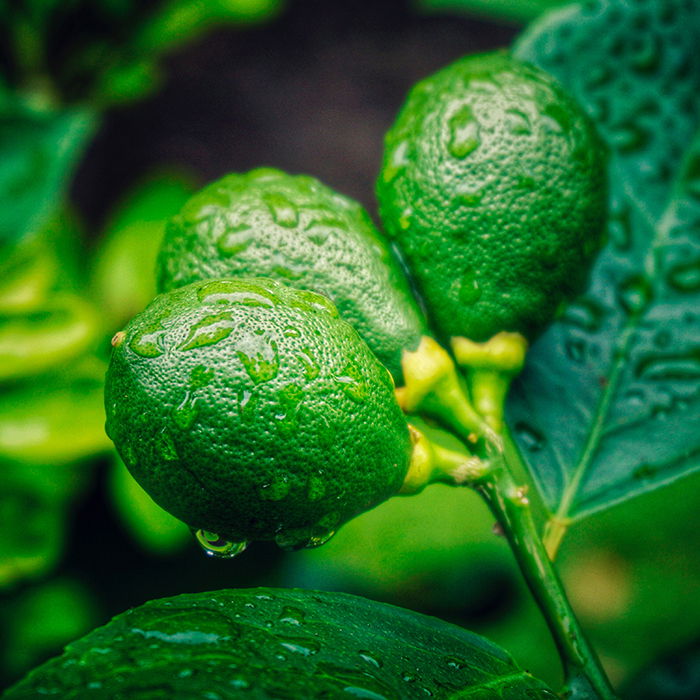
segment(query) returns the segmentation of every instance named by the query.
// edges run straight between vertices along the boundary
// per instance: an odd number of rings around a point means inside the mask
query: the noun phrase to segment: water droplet
[[[248,248],[255,238],[251,233],[251,229],[249,225],[245,224],[239,224],[237,225],[227,226],[226,230],[217,240],[217,248],[222,255],[229,256],[239,254]]]
[[[640,31],[633,34],[634,44],[634,50],[629,58],[630,65],[638,71],[644,73],[651,73],[655,72],[661,63],[662,55],[660,40],[658,36],[652,31]]]
[[[382,177],[384,182],[388,184],[395,179],[404,168],[408,165],[409,161],[408,155],[409,151],[409,145],[407,141],[402,141],[397,145],[389,155],[387,162],[383,170]]]
[[[549,132],[565,136],[571,132],[571,119],[569,110],[564,108],[556,102],[545,105],[541,118],[544,128]]]
[[[140,330],[133,336],[129,344],[130,349],[135,353],[142,357],[153,358],[162,355],[164,351],[160,348],[160,342],[164,334],[164,330],[159,322],[151,324]]]
[[[677,353],[665,355],[647,355],[637,362],[635,366],[635,373],[638,378],[650,381],[681,380],[686,381],[700,378],[700,353],[691,351],[687,353]]]
[[[259,284],[255,284],[240,280],[213,280],[200,287],[197,292],[198,299],[203,303],[227,304],[236,304],[254,307],[272,308],[278,300],[274,293]]]
[[[529,115],[524,111],[516,109],[510,109],[506,111],[507,130],[514,134],[521,135],[530,134],[532,129]]]
[[[317,362],[312,351],[308,346],[304,346],[296,355],[303,367],[305,375],[308,380],[312,380],[319,376],[320,372],[320,367]]]
[[[269,345],[272,352],[272,357],[268,359],[262,353],[258,352],[252,357],[240,350],[235,353],[243,365],[248,375],[255,385],[257,385],[274,379],[278,375],[279,369],[279,358],[278,347],[275,341],[271,341]]]
[[[379,660],[372,656],[370,652],[365,650],[360,650],[358,653],[361,658],[368,663],[373,666],[377,668],[381,668],[383,664]]]
[[[277,501],[283,500],[289,493],[291,489],[291,485],[287,477],[283,477],[272,481],[261,486],[258,493],[262,500]]]
[[[467,270],[456,283],[458,290],[458,299],[461,304],[467,305],[471,305],[475,303],[480,299],[482,292],[475,273],[471,270]]]
[[[171,416],[176,426],[184,430],[191,428],[197,418],[198,412],[196,405],[198,399],[192,395],[188,390],[181,403],[171,411]]]
[[[618,300],[623,309],[630,315],[639,313],[645,309],[651,301],[652,293],[651,287],[649,281],[644,277],[637,275],[630,277],[621,284],[618,290]]]
[[[527,451],[534,452],[540,451],[544,447],[545,439],[543,435],[537,430],[528,425],[523,422],[517,422],[515,425],[515,429],[516,435],[521,443]]]
[[[187,337],[178,347],[179,350],[186,351],[205,346],[213,345],[228,337],[236,326],[231,312],[222,312],[217,314],[207,315],[191,326]]]
[[[359,369],[354,364],[348,364],[344,369],[342,375],[334,377],[334,381],[340,384],[343,393],[355,402],[359,404],[365,401],[369,393],[369,389],[368,385]]]
[[[283,330],[283,336],[290,338],[296,338],[300,337],[301,333],[296,327],[290,326],[286,326]]]
[[[250,683],[243,679],[239,678],[237,679],[233,679],[229,681],[229,685],[234,688],[238,690],[238,689],[242,690],[250,687]]]
[[[455,196],[459,205],[470,207],[475,207],[480,204],[484,196],[484,191],[477,187],[478,188],[469,189],[461,188]]]
[[[326,493],[326,482],[319,470],[319,476],[313,475],[309,478],[307,486],[307,497],[309,501],[316,501],[322,499]]]
[[[234,557],[243,552],[248,547],[248,542],[232,542],[220,537],[214,533],[200,529],[195,532],[195,538],[207,555],[216,558],[222,558],[229,559]]]
[[[407,207],[402,211],[398,220],[399,226],[404,231],[409,229],[411,225],[411,220],[414,213],[413,207]]]
[[[685,262],[683,262],[673,265],[669,270],[666,277],[667,284],[677,291],[684,293],[700,291],[700,259],[696,259]]]
[[[298,308],[304,311],[314,311],[327,314],[334,318],[338,317],[339,313],[335,305],[326,297],[311,291],[305,290],[295,290],[295,294],[288,299],[288,304],[294,308]]]
[[[248,423],[254,421],[258,413],[259,396],[247,390],[243,390],[237,394],[240,415],[243,420]]]
[[[320,644],[316,641],[312,639],[302,638],[293,638],[281,637],[285,641],[280,641],[280,645],[289,651],[304,656],[311,656],[320,650]]]
[[[647,479],[652,477],[656,475],[657,470],[650,465],[646,464],[642,464],[633,471],[633,478],[640,480]]]
[[[305,612],[297,608],[289,606],[284,606],[279,615],[278,620],[283,623],[295,626],[301,626],[306,618]]]
[[[177,450],[172,437],[168,431],[164,430],[155,437],[155,449],[160,458],[167,462],[173,461],[177,461],[179,457]]]
[[[192,676],[193,674],[193,670],[191,669],[186,668],[181,670],[177,674],[179,678],[188,678]]]
[[[448,151],[453,157],[461,159],[469,155],[480,145],[479,124],[474,115],[469,105],[464,104],[448,120],[449,139],[448,142]]]
[[[316,548],[325,544],[335,536],[336,532],[333,530],[324,531],[319,528],[314,528],[313,534],[308,539],[304,545],[305,548]]]
[[[290,200],[283,195],[278,193],[265,193],[262,197],[269,209],[275,223],[286,228],[292,228],[298,225],[299,216],[297,208]]]
[[[310,536],[309,528],[299,528],[295,529],[289,529],[279,532],[275,537],[275,542],[277,546],[286,551],[295,551],[304,548],[309,540]]]

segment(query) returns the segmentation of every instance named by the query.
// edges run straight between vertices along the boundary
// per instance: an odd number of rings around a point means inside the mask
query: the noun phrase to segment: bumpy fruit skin
[[[391,377],[355,331],[325,297],[267,280],[206,280],[160,295],[116,337],[106,383],[107,430],[132,474],[158,504],[194,528],[201,528],[233,541],[274,539],[284,548],[321,544],[341,523],[397,493],[406,474],[411,447],[406,422],[394,397]]]
[[[197,280],[215,277],[268,277],[296,287],[321,293],[333,301],[344,319],[353,325],[377,356],[389,369],[397,382],[401,381],[400,357],[403,348],[414,349],[424,329],[422,317],[412,296],[402,271],[364,209],[356,202],[335,192],[310,176],[293,176],[275,169],[258,169],[245,174],[231,174],[208,186],[192,198],[168,225],[157,267],[159,291],[166,291]]]
[[[403,251],[438,330],[446,337],[463,336],[482,342],[500,331],[513,331],[531,337],[552,319],[561,303],[582,291],[592,259],[601,246],[606,215],[605,151],[587,117],[547,74],[502,52],[465,57],[414,86],[386,140],[382,171],[377,186],[381,218],[387,231]]]

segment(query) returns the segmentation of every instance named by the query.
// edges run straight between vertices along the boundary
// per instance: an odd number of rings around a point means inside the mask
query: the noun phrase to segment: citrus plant
[[[159,504],[191,526],[207,553],[232,557],[251,540],[273,540],[287,548],[318,546],[344,522],[396,493],[412,494],[435,481],[474,488],[491,508],[545,620],[561,658],[565,684],[559,695],[516,665],[508,653],[481,637],[425,616],[338,593],[275,589],[230,590],[151,601],[79,640],[11,689],[6,697],[129,697],[614,698],[615,694],[572,609],[553,563],[560,543],[575,520],[697,470],[697,225],[700,58],[694,48],[700,15],[690,2],[588,0],[547,15],[530,27],[512,52],[466,57],[415,86],[389,135],[378,187],[381,221],[396,247],[386,244],[357,205],[314,180],[266,170],[227,177],[196,195],[170,223],[158,263],[160,294],[116,335],[106,388],[108,431],[130,470]]]

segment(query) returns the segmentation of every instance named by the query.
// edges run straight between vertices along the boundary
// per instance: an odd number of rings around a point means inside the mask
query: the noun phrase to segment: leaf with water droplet
[[[577,519],[700,469],[700,326],[691,320],[700,306],[700,245],[697,237],[700,203],[695,187],[700,169],[700,54],[695,47],[700,30],[700,13],[682,0],[655,0],[642,4],[610,0],[591,0],[545,18],[527,30],[516,47],[516,55],[553,73],[592,116],[613,154],[609,164],[610,195],[609,242],[595,264],[587,294],[570,307],[531,349],[525,370],[510,393],[508,412],[513,438],[542,493],[549,513],[559,519]],[[682,64],[687,69],[670,80],[666,77]],[[591,70],[580,71],[583,54]]]
[[[69,645],[61,656],[51,659],[8,691],[7,700],[29,699],[45,694],[73,698],[99,682],[101,697],[139,697],[153,694],[153,688],[167,688],[167,697],[231,697],[247,690],[260,697],[311,698],[422,698],[427,677],[438,688],[459,687],[464,694],[507,691],[508,697],[544,700],[554,697],[544,684],[519,668],[506,651],[480,636],[435,618],[347,594],[293,589],[254,588],[179,595],[168,599],[154,600],[115,617],[112,621]],[[459,659],[459,665],[450,666],[444,659]]]

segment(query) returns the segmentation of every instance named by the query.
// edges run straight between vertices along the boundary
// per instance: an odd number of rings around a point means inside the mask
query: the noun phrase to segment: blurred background
[[[114,614],[153,598],[226,587],[299,586],[356,593],[441,617],[482,633],[511,651],[525,668],[556,685],[559,665],[547,631],[519,577],[505,541],[493,533],[491,517],[473,493],[436,486],[411,499],[395,499],[347,524],[326,547],[289,554],[258,543],[231,562],[205,558],[186,527],[159,509],[138,486],[115,455],[103,431],[102,386],[111,336],[154,296],[153,264],[165,221],[196,188],[227,173],[266,165],[313,175],[376,212],[373,185],[382,153],[382,139],[411,84],[464,54],[508,46],[526,23],[557,0],[348,0],[330,3],[319,0],[24,0],[0,6],[0,540],[0,689]],[[574,526],[560,553],[560,566],[570,597],[615,683],[626,681],[651,660],[690,643],[700,627],[700,533],[694,525],[700,478],[693,478],[621,506]]]

